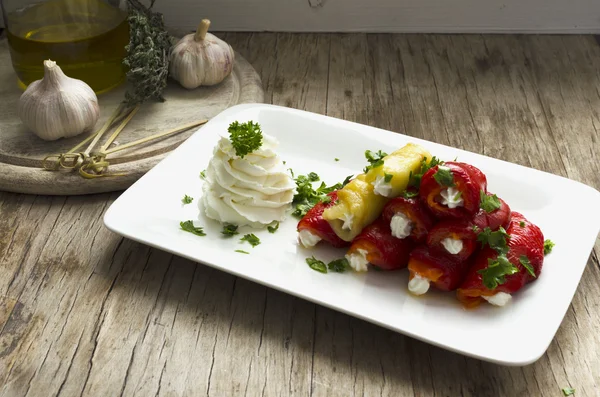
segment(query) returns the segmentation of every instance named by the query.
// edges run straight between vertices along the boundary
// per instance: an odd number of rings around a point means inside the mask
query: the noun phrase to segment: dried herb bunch
[[[138,0],[127,0],[129,11],[128,21],[130,26],[130,43],[126,46],[127,56],[122,63],[128,68],[127,79],[131,86],[125,94],[125,102],[130,107],[140,104],[149,99],[155,99],[162,102],[164,101],[162,94],[167,84],[169,65],[169,52],[172,44],[171,39],[165,28],[162,14],[151,10],[156,0],[151,0],[149,8],[145,6]]]

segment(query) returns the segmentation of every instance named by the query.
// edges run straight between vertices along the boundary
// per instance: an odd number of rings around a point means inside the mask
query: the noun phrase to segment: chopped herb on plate
[[[192,220],[186,220],[188,221],[184,221],[180,222],[180,228],[185,231],[194,234],[198,236],[206,236],[206,234],[203,230],[203,227],[195,227]]]
[[[271,233],[275,233],[278,229],[280,224],[277,220],[273,226],[269,225],[267,228],[270,234]]]
[[[389,183],[392,180],[393,176],[394,175],[390,174],[384,173],[384,181],[385,183]]]
[[[206,180],[206,170],[204,170],[200,172],[200,175],[201,179]]]
[[[227,224],[227,223],[223,225],[223,229],[221,232],[221,234],[225,235],[227,237],[231,237],[240,233],[237,231],[238,227],[238,225],[231,224]]]
[[[249,254],[249,252],[242,250],[235,250],[235,252],[245,254]]]
[[[239,240],[241,241],[245,241],[252,245],[252,247],[254,247],[260,244],[260,240],[256,235],[252,234],[246,234]]]
[[[342,258],[331,261],[327,266],[330,271],[335,272],[342,273],[351,267],[350,266],[348,260],[345,258]]]
[[[182,202],[184,205],[189,204],[193,202],[193,198],[185,194],[183,198],[182,197]]]
[[[327,273],[327,267],[326,265],[323,261],[317,260],[314,256],[310,258],[306,258],[306,262],[310,268],[316,271],[323,273]]]

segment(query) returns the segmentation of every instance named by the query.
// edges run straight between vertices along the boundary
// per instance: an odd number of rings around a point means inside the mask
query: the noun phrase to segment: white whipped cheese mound
[[[393,236],[399,239],[403,239],[407,237],[411,234],[413,227],[413,223],[405,214],[401,213],[397,213],[390,219],[390,227],[392,236]]]
[[[385,197],[389,197],[391,195],[392,191],[392,186],[390,182],[385,182],[385,177],[384,175],[380,175],[376,177],[376,179],[372,184],[374,188],[374,193],[381,196]]]
[[[275,221],[284,221],[291,204],[295,191],[295,183],[288,173],[282,161],[274,150],[278,145],[278,141],[274,138],[263,133],[263,143],[261,148],[241,158],[235,154],[235,150],[228,138],[222,137],[214,149],[212,158],[206,171],[206,180],[203,187],[203,196],[199,203],[204,209],[207,216],[220,222],[234,224],[240,226],[262,227]]]
[[[492,305],[501,307],[506,305],[512,298],[513,297],[509,294],[504,292],[497,292],[497,293],[491,296],[482,296],[482,298],[489,302]]]
[[[358,272],[364,272],[368,271],[368,266],[369,262],[367,258],[368,251],[362,249],[358,249],[354,252],[345,256],[348,261],[351,268]]]
[[[442,246],[443,245],[447,252],[454,255],[460,253],[463,249],[463,241],[459,239],[456,239],[448,237],[441,241]]]
[[[440,192],[441,199],[441,204],[446,206],[451,209],[464,206],[464,201],[461,192],[457,189],[453,187],[449,187],[444,189]]]
[[[427,278],[422,277],[418,274],[415,274],[413,278],[409,281],[408,286],[409,292],[415,295],[421,295],[425,294],[428,290],[430,286],[430,282]]]
[[[306,229],[302,229],[298,234],[298,238],[301,245],[306,248],[310,248],[314,247],[317,243],[321,241],[321,238],[317,235]]]

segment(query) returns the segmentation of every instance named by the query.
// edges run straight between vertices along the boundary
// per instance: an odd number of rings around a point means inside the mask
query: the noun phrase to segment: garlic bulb
[[[30,84],[19,100],[18,109],[18,115],[22,122],[38,136],[44,140],[51,141],[64,137],[71,137],[92,130],[99,117],[99,107],[97,98],[93,90],[83,81],[67,77],[55,62],[46,59],[44,63],[44,78]]]
[[[232,72],[234,60],[234,52],[231,46],[222,40],[207,32],[210,24],[210,20],[204,19],[201,22],[195,34],[190,34],[183,37],[172,49],[170,55],[170,75],[184,87],[190,89],[196,88],[202,85],[209,86],[217,84],[223,81]]]

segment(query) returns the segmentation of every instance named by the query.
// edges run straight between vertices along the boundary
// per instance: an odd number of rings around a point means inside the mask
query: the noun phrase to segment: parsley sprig
[[[269,233],[275,233],[278,229],[280,224],[277,220],[272,227],[270,224],[267,228],[269,232]]]
[[[483,190],[480,190],[480,208],[489,213],[493,212],[501,207],[501,203],[499,199],[495,194],[491,195],[487,195]]]
[[[240,123],[236,120],[227,128],[230,135],[230,140],[234,149],[235,149],[237,155],[242,158],[246,155],[251,153],[260,148],[262,145],[263,138],[262,131],[259,124],[252,121],[248,121],[244,123]]]
[[[315,173],[311,173],[307,176],[303,175],[299,175],[295,180],[297,188],[296,189],[297,192],[293,199],[293,203],[295,209],[292,215],[301,218],[313,207],[320,202],[329,202],[330,198],[326,195],[343,187],[342,183],[338,183],[328,187],[323,181],[317,189],[314,189],[312,183],[320,180],[319,176]]]
[[[418,196],[418,190],[420,186],[423,175],[430,169],[434,167],[444,163],[438,158],[434,156],[429,160],[425,156],[421,161],[419,171],[415,173],[411,171],[409,175],[409,182],[407,188],[403,194],[404,198],[412,198]]]
[[[488,266],[478,271],[481,275],[483,284],[490,290],[494,290],[500,285],[506,283],[506,276],[514,274],[518,272],[518,268],[508,260],[507,255],[509,249],[507,241],[510,237],[504,228],[500,226],[497,231],[493,231],[487,226],[483,231],[478,234],[477,240],[485,246],[486,244],[497,252],[498,256],[494,259],[488,257]],[[529,271],[525,265],[523,266]]]
[[[439,165],[437,170],[433,176],[434,178],[440,186],[451,187],[455,186],[453,173],[449,167],[443,165]]]
[[[193,198],[192,197],[185,194],[183,198],[182,197],[182,202],[184,205],[189,204],[193,202]]]
[[[546,239],[544,242],[544,255],[547,255],[551,253],[555,244],[554,242],[549,239]]]
[[[367,160],[369,163],[363,170],[364,174],[365,173],[369,172],[369,170],[382,166],[384,162],[383,158],[387,156],[388,154],[380,150],[379,149],[376,153],[370,150],[366,150],[365,152],[365,156]]]

